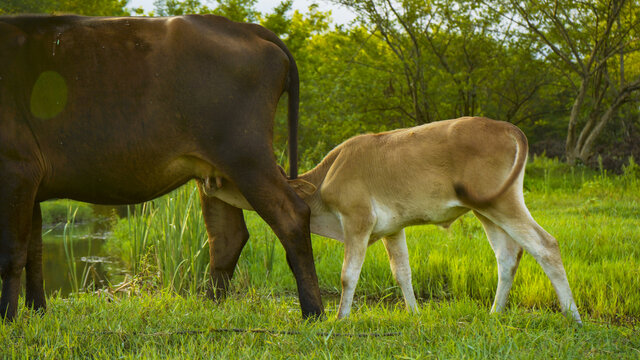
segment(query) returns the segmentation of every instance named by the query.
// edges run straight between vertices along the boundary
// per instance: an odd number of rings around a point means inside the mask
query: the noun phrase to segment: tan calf
[[[564,313],[580,323],[580,316],[574,301],[562,262],[557,241],[535,222],[524,203],[522,188],[528,146],[526,136],[513,124],[482,118],[467,117],[432,123],[416,127],[353,137],[335,148],[313,169],[290,182],[311,208],[311,232],[345,242],[345,256],[341,275],[342,291],[338,318],[349,315],[355,289],[368,245],[382,238],[389,257],[392,271],[402,290],[408,309],[418,311],[413,290],[404,228],[411,225],[432,224],[447,226],[469,210],[473,211],[483,225],[498,262],[498,286],[491,312],[501,311],[504,307],[524,248],[536,259],[553,284]],[[251,208],[229,182],[212,194],[233,205],[247,209]]]

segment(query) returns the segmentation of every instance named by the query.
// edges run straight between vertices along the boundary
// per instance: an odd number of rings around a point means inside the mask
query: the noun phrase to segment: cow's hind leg
[[[242,250],[249,237],[242,210],[234,207],[214,197],[207,196],[199,182],[198,186],[200,194],[203,215],[208,235],[210,258],[210,269],[211,283],[207,290],[208,297],[212,299],[219,299],[225,296]]]
[[[418,312],[417,305],[412,285],[411,275],[411,271],[405,233],[404,229],[387,237],[383,238],[383,242],[388,255],[392,272],[395,279],[399,285],[403,293],[407,309],[414,312]]]
[[[26,268],[26,288],[25,305],[36,310],[42,310],[46,309],[46,301],[43,284],[42,265],[42,220],[40,204],[36,203],[34,207],[33,212],[27,257]]]
[[[505,308],[509,292],[512,286],[513,282],[522,254],[522,247],[517,243],[504,231],[490,220],[476,212],[474,212],[483,225],[489,241],[496,257],[498,269],[498,283],[495,297],[491,312],[500,312]]]
[[[296,279],[303,317],[317,317],[323,315],[323,307],[314,262],[309,230],[310,210],[303,200],[298,197],[282,175],[275,163],[270,149],[240,157],[240,156],[225,170],[254,209],[270,226],[278,237],[286,251],[287,260]],[[272,156],[260,156],[255,154],[268,154]]]
[[[580,316],[571,291],[561,257],[557,240],[536,223],[522,201],[515,201],[510,204],[503,209],[499,206],[486,210],[478,211],[501,228],[515,241],[534,257],[550,280],[558,297],[562,311],[567,316],[571,316],[576,322],[581,323]]]

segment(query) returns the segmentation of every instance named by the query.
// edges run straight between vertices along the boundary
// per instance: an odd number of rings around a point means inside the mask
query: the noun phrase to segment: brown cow
[[[286,249],[288,262],[296,278],[303,317],[321,315],[323,311],[309,236],[309,209],[280,174],[272,150],[273,119],[278,101],[284,91],[289,92],[290,153],[292,174],[295,178],[297,113],[299,82],[297,68],[290,52],[273,33],[257,25],[232,22],[222,17],[196,15],[166,18],[100,18],[69,16],[28,16],[0,17],[0,274],[2,278],[0,314],[8,320],[15,316],[22,269],[27,267],[26,304],[35,309],[46,308],[42,283],[40,202],[52,198],[68,198],[100,204],[126,204],[146,201],[166,193],[192,179],[223,178],[234,182],[252,206],[272,227]],[[202,196],[202,203],[211,249],[212,294],[224,293],[248,234],[241,211],[217,199]]]
[[[536,259],[552,282],[564,313],[580,324],[580,317],[572,295],[562,262],[557,241],[535,222],[525,205],[522,188],[528,148],[526,136],[516,127],[508,123],[482,118],[465,117],[459,119],[442,121],[411,128],[357,136],[346,141],[331,151],[318,166],[291,182],[311,208],[311,232],[345,242],[345,255],[341,276],[343,288],[338,317],[348,316],[368,244],[382,238],[388,254],[394,276],[401,287],[408,309],[417,310],[413,289],[404,228],[411,225],[434,224],[446,227],[471,209],[483,225],[498,261],[498,284],[492,312],[501,311],[504,307],[524,248]],[[211,194],[238,207],[251,208],[232,184],[221,182],[222,187]]]

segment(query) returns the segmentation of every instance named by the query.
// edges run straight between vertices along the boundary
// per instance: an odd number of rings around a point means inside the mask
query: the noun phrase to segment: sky
[[[304,13],[308,8],[308,6],[314,2],[318,4],[321,11],[326,11],[331,10],[333,22],[336,24],[346,24],[356,17],[349,9],[332,4],[326,0],[293,0],[293,10],[299,10]],[[256,6],[256,10],[263,13],[272,11],[280,2],[280,0],[258,0]],[[129,8],[136,8],[140,6],[147,12],[155,9],[153,4],[155,0],[129,0],[128,5]],[[215,1],[213,0],[209,1],[205,0],[200,2],[209,6],[215,6]]]

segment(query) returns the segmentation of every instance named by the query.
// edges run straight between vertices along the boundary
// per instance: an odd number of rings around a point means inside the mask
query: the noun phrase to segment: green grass
[[[415,359],[420,358],[631,358],[639,357],[640,339],[635,329],[586,322],[584,328],[574,328],[562,315],[545,311],[532,312],[514,308],[498,316],[489,315],[484,305],[469,300],[421,303],[419,316],[407,314],[404,309],[389,302],[368,302],[353,313],[348,320],[334,320],[332,311],[327,321],[307,322],[301,320],[296,298],[248,288],[217,304],[194,296],[182,297],[165,292],[144,293],[114,300],[107,296],[83,295],[69,299],[52,299],[47,313],[43,317],[22,310],[13,324],[0,324],[0,355],[4,358],[126,358],[216,358],[223,359],[268,358],[302,358],[306,359],[363,358]],[[274,333],[238,332],[220,332],[229,329],[268,330]],[[335,299],[329,298],[326,303],[330,309],[335,308]]]
[[[620,176],[582,168],[572,168],[553,160],[538,157],[528,164],[525,197],[535,219],[559,241],[570,284],[586,326],[578,328],[558,313],[558,303],[551,284],[533,258],[526,253],[518,270],[505,314],[489,315],[497,281],[496,260],[479,222],[469,213],[446,230],[432,226],[413,227],[406,231],[414,286],[421,311],[419,315],[406,314],[401,293],[393,280],[384,248],[379,242],[369,248],[356,293],[353,311],[348,320],[334,320],[338,305],[343,245],[336,241],[313,236],[314,257],[328,317],[328,321],[302,322],[293,277],[287,265],[284,250],[266,224],[254,213],[245,213],[251,237],[240,258],[229,298],[218,304],[202,298],[202,282],[207,278],[208,244],[192,184],[139,210],[137,216],[116,226],[112,243],[136,275],[114,294],[115,287],[93,294],[80,294],[69,299],[52,298],[48,312],[41,317],[22,308],[15,323],[0,325],[0,357],[26,358],[30,357],[171,358],[432,358],[640,358],[640,235],[638,216],[640,205],[640,172],[634,162]],[[270,329],[280,333],[219,332],[215,329]],[[346,337],[339,334],[402,333],[387,337]]]

